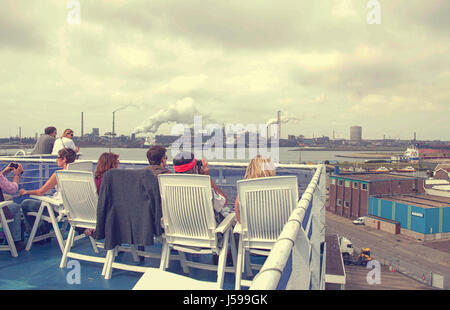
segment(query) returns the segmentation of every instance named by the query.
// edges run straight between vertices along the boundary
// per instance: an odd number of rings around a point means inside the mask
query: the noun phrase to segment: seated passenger
[[[97,194],[99,194],[101,185],[103,178],[103,174],[107,171],[113,168],[119,168],[119,155],[114,153],[106,152],[101,154],[97,163],[94,180],[95,180],[97,190]],[[76,229],[79,234],[83,233],[87,236],[94,236],[95,232],[95,229],[88,229],[80,228]]]
[[[3,208],[3,210],[7,219],[13,219],[13,221],[8,224],[17,251],[22,251],[25,247],[22,238],[21,222],[21,218],[20,205],[13,203]],[[3,190],[8,194],[15,194],[17,191],[21,173],[22,173],[23,169],[21,164],[17,164],[19,167],[15,168],[9,164],[0,174],[0,202],[4,201]],[[11,183],[5,176],[12,171],[14,172],[14,177]]]
[[[30,212],[36,212],[40,209],[41,201],[33,199],[27,199],[22,202],[21,207],[24,215],[25,223],[25,227],[28,233],[30,233],[35,221],[35,217],[27,215]],[[21,196],[26,195],[33,195],[42,196],[51,190],[56,187],[57,183],[56,177],[56,173],[53,173],[51,177],[47,181],[41,188],[33,190],[29,190],[21,189],[19,193]],[[69,164],[74,162],[76,157],[76,153],[71,149],[63,149],[58,152],[57,165],[65,170]],[[41,221],[36,236],[48,233],[50,230],[51,225],[45,221]],[[53,197],[54,198],[60,200],[59,193],[58,190]],[[46,209],[44,215],[49,215]]]
[[[265,177],[275,176],[276,173],[274,164],[272,162],[270,157],[265,157],[258,155],[251,160],[246,170],[245,174],[244,179],[249,179]],[[236,196],[235,205],[234,211],[235,211],[237,220],[240,224],[239,202],[238,196]]]
[[[194,154],[188,152],[184,152],[178,154],[174,157],[173,162],[174,169],[176,173],[183,173],[196,174],[209,175],[210,169],[206,159],[202,159],[200,163],[196,158],[195,160]],[[216,185],[211,178],[211,185],[213,193],[213,203],[214,211],[217,223],[220,223],[231,211],[229,207],[225,207],[228,201],[226,196],[220,188]]]
[[[169,172],[171,171],[166,168],[167,157],[166,152],[166,148],[162,146],[157,146],[157,145],[149,148],[147,152],[147,158],[149,163],[149,167],[147,168],[152,171],[155,176],[160,175],[158,174],[171,173]]]
[[[97,194],[99,194],[100,190],[101,182],[102,184],[103,175],[105,172],[113,168],[118,168],[119,166],[119,156],[118,154],[105,152],[106,153],[102,153],[98,160],[95,175],[95,181],[97,188]]]
[[[57,129],[54,127],[49,127],[45,128],[45,133],[40,136],[37,141],[33,149],[30,154],[32,155],[39,154],[51,154],[53,149],[54,144],[56,135],[57,135]]]
[[[74,142],[73,141],[74,131],[70,129],[66,129],[61,137],[55,140],[54,147],[53,145],[52,155],[58,155],[59,150],[64,149],[71,149],[76,153],[80,152],[79,151],[79,147],[76,147]]]

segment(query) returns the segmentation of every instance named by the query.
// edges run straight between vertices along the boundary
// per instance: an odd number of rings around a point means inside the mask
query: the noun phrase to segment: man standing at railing
[[[41,154],[51,154],[53,149],[54,144],[56,135],[57,135],[57,129],[54,127],[48,127],[45,129],[45,133],[40,136],[37,141],[33,149],[30,154],[32,155]]]
[[[17,192],[21,173],[23,172],[23,168],[21,164],[16,164],[10,163],[0,174],[0,202],[4,201],[3,192],[4,191],[9,194],[13,194]],[[21,251],[26,247],[22,239],[21,222],[21,218],[20,205],[13,203],[3,208],[3,210],[7,219],[13,219],[13,222],[9,223],[9,226],[15,245],[17,251]],[[14,177],[11,183],[5,176],[12,171],[14,172]]]

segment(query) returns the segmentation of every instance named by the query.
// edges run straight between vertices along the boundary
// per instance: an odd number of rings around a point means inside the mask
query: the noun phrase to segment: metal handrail
[[[310,183],[299,202],[296,209],[292,213],[288,221],[285,225],[281,233],[259,273],[255,277],[250,287],[251,290],[275,290],[279,282],[285,266],[288,260],[295,242],[297,235],[300,231],[305,214],[308,207],[311,202],[314,192],[318,186],[319,179],[323,169],[325,169],[323,165],[319,165]]]

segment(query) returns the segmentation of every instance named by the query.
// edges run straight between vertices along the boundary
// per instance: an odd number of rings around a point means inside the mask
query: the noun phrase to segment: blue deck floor
[[[52,238],[51,242],[40,245],[34,243],[30,251],[23,250],[19,252],[19,257],[15,258],[11,256],[9,251],[0,251],[0,290],[127,290],[131,290],[141,277],[142,273],[113,269],[112,278],[106,281],[101,274],[103,264],[84,261],[79,260],[81,273],[80,284],[70,284],[66,279],[71,277],[72,268],[59,268],[60,261],[62,256],[56,238]],[[135,263],[130,253],[122,252],[116,258],[116,262],[159,268],[159,259],[147,258],[142,258],[140,263]],[[191,268],[188,276],[199,280],[216,282],[216,272]],[[75,242],[72,252],[93,255],[94,253],[88,239],[84,238]],[[171,259],[168,271],[183,275],[179,261]],[[234,289],[234,274],[226,273],[224,285],[225,290]],[[155,245],[145,247],[146,251],[161,253],[161,243],[155,243]],[[200,255],[201,262],[212,263],[213,259],[212,255]],[[262,264],[265,258],[251,256],[252,263]],[[100,249],[100,256],[105,256],[106,250]]]

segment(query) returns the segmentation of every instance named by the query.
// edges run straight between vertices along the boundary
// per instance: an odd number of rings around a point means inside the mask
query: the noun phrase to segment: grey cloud
[[[0,48],[10,48],[24,50],[42,48],[46,46],[46,41],[43,35],[39,31],[39,27],[34,23],[26,18],[24,14],[27,8],[23,6],[17,7],[11,2],[2,2],[0,13]]]
[[[412,0],[407,2],[397,1],[383,3],[382,10],[387,9],[392,15],[398,19],[401,25],[412,31],[417,28],[421,31],[426,29],[430,35],[444,36],[444,38],[448,38],[450,26],[450,1],[444,0],[425,1],[419,0]]]
[[[204,46],[214,46],[224,48],[251,49],[269,49],[286,48],[293,45],[306,46],[317,41],[325,44],[330,41],[317,34],[323,31],[341,31],[338,23],[328,29],[316,29],[314,23],[318,20],[326,20],[330,10],[329,5],[313,6],[308,3],[291,0],[279,0],[276,4],[258,1],[235,2],[229,1],[216,1],[212,2],[196,0],[190,1],[175,0],[177,1],[137,1],[130,5],[120,8],[116,8],[94,4],[84,9],[85,14],[89,19],[104,22],[114,28],[123,25],[138,29],[148,35],[155,33],[159,35],[164,34],[182,38]]]

